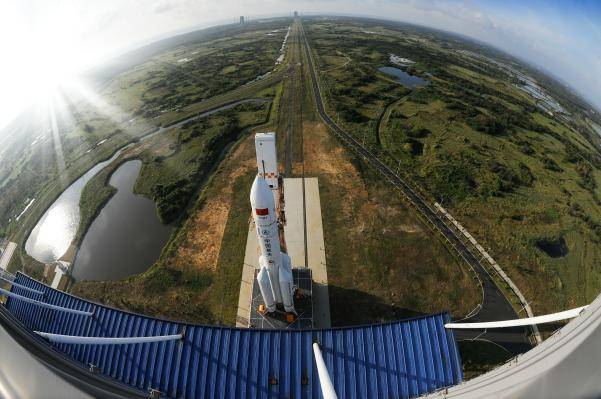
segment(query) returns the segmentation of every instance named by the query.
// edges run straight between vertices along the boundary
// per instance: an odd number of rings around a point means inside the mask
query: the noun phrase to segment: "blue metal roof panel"
[[[322,398],[312,348],[313,341],[319,343],[336,391],[343,398],[412,398],[462,381],[461,365],[453,333],[443,327],[451,317],[445,313],[385,324],[321,330],[256,330],[194,325],[161,320],[118,310],[83,300],[53,289],[18,272],[16,283],[45,292],[44,301],[54,305],[94,312],[92,317],[60,312],[9,298],[6,304],[7,309],[29,329],[71,335],[115,337],[162,335],[184,333],[184,338],[178,341],[123,345],[88,345],[52,344],[56,349],[86,366],[93,365],[103,374],[136,388],[145,390],[156,389],[168,398]],[[12,292],[38,300],[40,296],[13,285]]]

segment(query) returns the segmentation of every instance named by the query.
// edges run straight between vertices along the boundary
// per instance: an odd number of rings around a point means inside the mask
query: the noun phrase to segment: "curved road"
[[[479,259],[437,212],[399,176],[367,149],[350,134],[345,131],[329,116],[325,110],[311,53],[308,42],[301,23],[300,30],[311,77],[312,86],[318,113],[323,120],[343,143],[377,170],[404,196],[430,225],[434,229],[438,231],[455,251],[469,266],[477,276],[481,283],[483,292],[482,306],[470,316],[469,320],[475,322],[494,321],[520,318],[511,304],[497,285]],[[500,345],[513,354],[522,353],[532,347],[526,335],[527,329],[522,327],[489,332],[480,330],[468,330],[454,332],[458,340],[471,339],[484,339]]]

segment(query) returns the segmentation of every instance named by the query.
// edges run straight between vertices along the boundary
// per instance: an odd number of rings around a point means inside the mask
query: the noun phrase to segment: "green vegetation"
[[[303,127],[304,175],[319,178],[332,325],[354,325],[369,322],[388,321],[431,312],[448,311],[459,317],[466,315],[479,303],[481,292],[473,282],[473,276],[458,263],[430,230],[401,199],[398,193],[390,189],[375,171],[366,168],[365,163],[350,152],[331,134],[317,116],[311,90],[308,70],[304,69],[302,109]],[[392,99],[386,95],[385,100],[376,100],[365,107],[376,120]],[[327,65],[333,73],[340,73],[354,62],[340,56],[337,64]],[[427,136],[429,132],[415,129],[414,137]],[[408,91],[401,88],[393,92],[403,97]],[[375,134],[375,121],[366,136]],[[385,82],[371,87],[387,87]],[[303,57],[305,68],[309,65]]]
[[[315,115],[307,64],[298,42],[297,25],[293,25],[285,63],[274,67],[288,19],[223,30],[211,30],[159,50],[105,82],[101,94],[106,103],[87,106],[68,105],[75,122],[59,121],[59,133],[33,145],[38,127],[28,129],[0,159],[0,215],[5,231],[21,243],[48,205],[82,172],[127,143],[134,143],[119,158],[90,181],[81,198],[82,222],[75,241],[80,240],[99,210],[115,192],[108,182],[111,174],[124,160],[136,158],[144,163],[134,191],[155,200],[160,218],[176,227],[156,264],[144,273],[116,282],[78,282],[71,287],[74,294],[137,312],[193,322],[234,324],[248,227],[248,196],[255,168],[251,129],[257,127],[277,130],[280,161],[291,160],[291,175],[319,177],[332,321],[334,325],[384,321],[449,309],[457,318],[470,312],[481,299],[473,278],[405,204],[377,176],[333,138]],[[314,20],[305,24],[318,66],[328,112],[346,129],[421,191],[432,202],[441,201],[497,260],[532,303],[535,313],[555,311],[590,302],[601,289],[601,208],[601,161],[598,136],[592,131],[581,101],[541,74],[496,51],[441,33],[398,24],[350,19]],[[506,354],[479,342],[460,343],[467,377],[506,359]],[[377,70],[390,65],[390,53],[413,60],[409,66],[393,65],[431,82],[428,86],[410,90]],[[519,87],[527,75],[561,105],[563,111],[551,113]],[[189,117],[244,98],[264,98],[273,102],[247,103],[174,126]],[[30,197],[37,202],[16,225],[13,221]],[[13,266],[35,266],[22,252]],[[172,128],[150,136],[159,126]]]
[[[202,41],[184,42],[152,57],[114,79],[106,90],[106,95],[122,106],[123,110],[137,117],[148,119],[159,117],[166,112],[179,112],[188,106],[204,101],[222,93],[237,89],[242,85],[259,79],[272,71],[288,26],[287,21],[281,19],[265,23],[237,27],[204,37]]]
[[[114,190],[108,183],[111,173],[126,159],[139,158],[144,163],[133,191],[154,199],[159,216],[165,223],[174,223],[175,228],[158,261],[147,272],[123,280],[106,282],[86,281],[74,283],[70,290],[79,296],[133,311],[193,322],[231,324],[235,318],[244,252],[230,249],[244,247],[248,230],[248,197],[254,172],[249,163],[240,175],[240,164],[253,156],[252,140],[248,140],[250,128],[269,122],[272,106],[270,102],[242,104],[206,117],[192,120],[168,131],[148,137],[129,149],[116,161],[93,178],[86,187],[82,196],[82,207],[99,210],[106,195]],[[94,219],[86,219],[83,213],[78,238]],[[261,91],[262,96],[272,97],[280,90],[276,87]],[[225,207],[230,211],[223,213],[220,207]],[[221,239],[229,244],[221,247]],[[213,231],[206,223],[212,223]],[[84,204],[87,199],[95,199]]]
[[[253,141],[245,134],[230,150],[203,187],[193,206],[188,211],[188,217],[180,219],[158,262],[146,272],[120,281],[103,282],[85,281],[76,283],[70,288],[73,294],[121,308],[146,314],[191,322],[218,324],[232,324],[235,319],[243,263],[244,251],[231,248],[244,248],[248,231],[248,197],[254,173],[254,165],[248,162],[253,156]]]
[[[129,143],[134,143],[160,126],[166,126],[206,111],[238,100],[255,96],[267,98],[276,94],[273,88],[281,78],[281,72],[274,66],[289,22],[285,18],[259,23],[208,29],[177,37],[151,45],[128,56],[125,68],[112,66],[94,76],[101,81],[82,90],[70,90],[64,93],[64,101],[50,109],[33,110],[5,129],[6,136],[0,156],[0,235],[10,237],[19,244],[19,250],[11,265],[12,270],[25,267],[30,274],[40,270],[40,264],[28,256],[24,250],[24,243],[30,232],[44,212],[64,189],[95,164],[109,157],[119,148]],[[161,201],[160,210],[166,221],[171,220],[182,208],[193,193],[190,189],[193,185],[182,181],[177,184],[179,206],[172,208]],[[84,232],[100,207],[111,195],[106,189],[96,197],[87,197],[83,202]],[[16,218],[32,197],[36,201],[17,222]],[[169,187],[155,190],[156,198],[166,197]],[[216,151],[221,145],[217,140],[208,152]],[[258,53],[265,55],[259,60],[254,56]],[[198,158],[195,169],[202,169]],[[241,126],[248,126],[243,120]],[[213,155],[207,153],[207,160]]]
[[[536,313],[551,312],[590,302],[601,290],[601,271],[598,267],[601,256],[601,212],[598,187],[601,166],[600,141],[587,122],[588,110],[559,84],[498,51],[438,32],[431,32],[405,25],[353,19],[317,20],[304,24],[320,71],[321,84],[325,87],[328,112],[343,126],[392,167],[400,172],[431,201],[442,202],[498,261],[530,301]],[[396,66],[430,81],[430,85],[410,91],[398,84],[394,90],[389,87],[388,77],[377,72],[379,67],[390,65],[389,53],[415,61],[410,67]],[[539,86],[564,109],[550,114],[546,104],[532,98],[520,87],[527,79],[536,79]],[[349,58],[345,61],[332,55],[338,52]],[[342,82],[352,82],[348,88],[342,87]],[[354,111],[347,110],[349,103]]]

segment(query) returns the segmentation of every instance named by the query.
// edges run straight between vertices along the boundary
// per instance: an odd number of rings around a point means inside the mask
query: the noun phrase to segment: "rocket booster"
[[[293,299],[293,289],[290,257],[286,254],[282,254],[279,239],[279,231],[273,194],[264,178],[259,175],[255,179],[251,189],[250,198],[252,214],[255,225],[261,252],[259,259],[260,270],[257,277],[260,289],[268,311],[275,311],[275,303],[283,303],[286,311],[294,312]]]
[[[281,263],[281,251],[280,247],[276,214],[275,213],[275,204],[272,193],[264,179],[257,176],[252,186],[250,198],[253,211],[253,217],[255,224],[259,243],[261,250],[261,255],[259,262],[261,268],[265,267],[269,275],[269,279],[273,292],[274,300],[278,303],[282,302],[281,294],[279,284],[279,267]]]

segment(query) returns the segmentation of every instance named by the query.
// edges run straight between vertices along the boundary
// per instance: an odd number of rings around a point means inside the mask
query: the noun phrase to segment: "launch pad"
[[[251,188],[250,201],[252,210],[241,280],[236,326],[269,329],[300,329],[329,327],[330,323],[325,252],[317,178],[282,178],[278,171],[275,141],[275,133],[256,133],[255,140],[258,173]]]
[[[250,322],[248,327],[252,328],[267,329],[308,329],[313,328],[312,284],[312,274],[310,269],[304,268],[293,268],[292,271],[294,284],[297,288],[295,295],[295,307],[298,314],[293,321],[287,320],[287,314],[282,306],[278,306],[275,312],[271,313],[261,313],[259,309],[263,302],[257,279],[258,270],[255,271],[254,281],[252,295]]]

